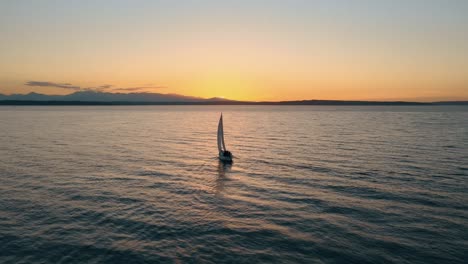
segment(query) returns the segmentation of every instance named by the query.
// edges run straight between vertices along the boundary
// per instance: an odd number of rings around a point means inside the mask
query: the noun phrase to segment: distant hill
[[[432,104],[439,105],[468,105],[468,101],[444,101],[440,102],[435,102]]]
[[[238,101],[215,97],[207,99],[199,97],[186,96],[175,94],[147,93],[113,93],[90,91],[80,91],[66,95],[47,95],[36,93],[4,95],[0,93],[0,105],[134,105],[183,104],[225,105],[468,105],[468,101],[433,102],[429,103],[394,101],[351,101],[329,100],[309,100],[287,101],[268,101],[260,102]]]
[[[186,96],[174,94],[148,93],[113,93],[89,91],[81,91],[66,95],[47,95],[35,93],[23,94],[15,94],[7,96],[5,95],[0,95],[0,100],[30,101],[69,101],[92,102],[201,102],[211,100],[197,97]]]
[[[411,102],[397,101],[353,101],[333,100],[302,100],[298,101],[290,101],[268,102],[262,102],[263,104],[286,105],[427,105],[432,103]]]

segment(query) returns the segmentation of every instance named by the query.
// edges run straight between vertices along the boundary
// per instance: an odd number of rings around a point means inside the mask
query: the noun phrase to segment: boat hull
[[[224,162],[231,162],[233,161],[232,156],[226,156],[222,153],[219,154],[219,159]]]

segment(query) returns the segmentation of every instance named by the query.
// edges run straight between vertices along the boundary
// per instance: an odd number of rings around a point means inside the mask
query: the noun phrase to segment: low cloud
[[[144,89],[145,88],[135,87],[131,87],[127,88],[119,88],[111,89],[114,91],[140,91]]]
[[[39,87],[54,87],[72,90],[76,91],[80,91],[81,89],[81,87],[80,86],[76,86],[69,83],[56,83],[52,82],[34,81],[29,81],[24,84],[28,86]]]
[[[145,86],[143,87],[134,87],[118,88],[114,88],[111,90],[116,91],[140,91],[150,89],[156,89],[167,88],[163,86]]]
[[[106,84],[94,87],[83,87],[71,84],[72,83],[59,83],[43,81],[29,81],[25,83],[26,86],[39,87],[53,87],[71,90],[76,91],[86,91],[107,92],[118,91],[127,92],[131,92],[142,91],[150,89],[154,89],[167,88],[164,86],[152,86],[130,87],[114,87],[114,85]]]

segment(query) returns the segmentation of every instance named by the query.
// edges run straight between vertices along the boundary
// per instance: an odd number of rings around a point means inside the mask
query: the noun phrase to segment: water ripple
[[[468,158],[468,109],[405,107],[390,109],[383,107],[337,107],[142,106],[128,107],[51,107],[0,108],[1,135],[0,142],[0,262],[5,263],[465,263],[468,223],[467,168],[463,162]],[[235,155],[234,165],[221,164],[216,157],[216,129],[218,114],[224,112],[227,145]]]

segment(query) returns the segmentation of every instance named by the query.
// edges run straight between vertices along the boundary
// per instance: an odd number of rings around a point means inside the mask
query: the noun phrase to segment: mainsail
[[[218,128],[217,139],[218,149],[220,153],[224,151],[226,151],[224,140],[223,124],[222,113],[219,121]]]

